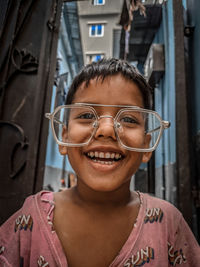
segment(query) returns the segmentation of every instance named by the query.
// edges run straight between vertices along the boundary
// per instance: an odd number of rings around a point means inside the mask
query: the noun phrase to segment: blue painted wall
[[[161,115],[162,119],[171,121],[171,127],[167,130],[165,130],[162,138],[158,148],[155,153],[156,167],[157,169],[163,165],[174,164],[176,161],[176,153],[175,116],[176,112],[175,101],[175,68],[174,55],[175,51],[174,42],[173,14],[172,0],[168,0],[166,4],[163,5],[162,10],[162,21],[159,29],[154,38],[154,43],[164,44],[165,52],[165,73],[163,77],[155,89],[154,96],[155,94],[155,110]]]
[[[58,42],[57,57],[59,64],[59,68],[58,75],[61,75],[67,73],[67,78],[65,86],[65,96],[66,96],[69,87],[74,77],[79,71],[82,66],[83,62],[82,52],[79,31],[79,27],[77,13],[77,2],[71,2],[69,3],[65,3],[63,7],[63,12],[60,29],[60,34]],[[49,123],[49,133],[47,147],[46,157],[46,161],[45,165],[54,168],[62,170],[63,166],[63,156],[60,155],[58,148],[58,146],[54,140],[51,128]],[[57,105],[62,105],[66,101],[64,96],[63,99],[60,99],[60,103],[55,103],[56,95],[56,88],[54,85],[52,92],[51,113]],[[71,165],[67,159],[63,169],[68,171],[72,171]]]
[[[67,35],[67,32],[65,32],[64,36],[61,36],[58,42],[58,47],[57,58],[62,59],[60,60],[59,61],[59,75],[60,75],[67,72],[68,74],[67,82],[66,86],[66,90],[66,94],[69,86],[70,86],[72,78],[73,78],[73,74],[69,66],[69,63],[67,59],[67,54],[71,53],[70,45],[71,45]],[[52,134],[52,130],[49,124],[49,132],[47,148],[46,159],[46,165],[49,166],[56,168],[62,169],[63,160],[63,156],[61,156],[58,150],[58,145],[56,144]],[[56,89],[55,85],[52,92],[51,113],[55,109]],[[62,20],[61,25],[61,31],[65,31],[65,25],[64,20]],[[67,170],[71,170],[71,167],[69,163],[65,165],[65,169]]]

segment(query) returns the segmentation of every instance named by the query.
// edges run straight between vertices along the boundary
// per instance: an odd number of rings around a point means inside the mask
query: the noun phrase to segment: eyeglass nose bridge
[[[114,128],[118,127],[118,126],[115,121],[115,118],[113,116],[109,115],[100,115],[102,116],[98,116],[96,123],[95,121],[93,125],[96,129],[97,128],[99,127],[99,122],[100,120],[105,118],[109,118],[113,120],[113,126]]]
[[[103,116],[99,116],[98,119],[99,120],[103,118],[110,118],[114,120],[113,116],[109,115],[101,115]]]

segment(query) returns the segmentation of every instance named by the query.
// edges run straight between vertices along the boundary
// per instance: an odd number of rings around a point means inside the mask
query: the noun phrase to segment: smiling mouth
[[[111,165],[118,161],[122,160],[123,156],[119,153],[111,152],[105,152],[95,151],[91,151],[87,153],[86,152],[86,156],[94,162],[107,165]]]

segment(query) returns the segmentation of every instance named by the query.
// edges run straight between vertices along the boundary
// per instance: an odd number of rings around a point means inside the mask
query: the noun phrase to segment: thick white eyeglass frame
[[[170,127],[170,122],[168,121],[163,120],[157,112],[135,106],[115,105],[104,105],[100,104],[84,103],[74,103],[76,104],[64,105],[56,107],[54,111],[51,113],[47,113],[46,112],[45,117],[49,119],[51,123],[51,126],[54,138],[56,141],[58,145],[72,147],[81,147],[89,144],[98,129],[99,123],[98,123],[101,118],[109,118],[113,119],[113,125],[115,133],[115,134],[120,145],[124,148],[131,151],[142,152],[151,152],[155,150],[159,143],[161,137],[164,130]],[[132,148],[125,145],[121,142],[120,138],[116,129],[121,125],[117,122],[118,118],[123,111],[128,111],[126,110],[131,110],[145,112],[155,115],[156,117],[160,122],[161,126],[153,130],[154,131],[158,130],[159,128],[159,134],[156,142],[153,147],[149,148]],[[78,144],[64,143],[66,142],[59,141],[56,135],[54,127],[54,122],[56,121],[54,118],[55,114],[60,110],[64,108],[71,108],[69,107],[77,108],[82,107],[86,107],[91,109],[95,116],[95,120],[94,129],[88,141],[84,143]],[[99,116],[96,111],[93,107],[112,107],[121,108],[117,113],[115,117],[114,117],[110,115],[105,115]],[[57,122],[60,123],[64,126],[63,122],[59,121]]]

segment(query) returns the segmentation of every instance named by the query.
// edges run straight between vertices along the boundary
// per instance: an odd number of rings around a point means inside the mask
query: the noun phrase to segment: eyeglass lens
[[[80,144],[81,145],[88,142],[91,137],[92,136],[95,129],[93,125],[96,120],[96,117],[93,111],[93,110],[88,107],[64,107],[59,110],[54,116],[53,122],[54,126],[55,133],[58,140],[67,144],[76,145]]]
[[[129,109],[131,110],[125,110],[119,113],[119,115],[117,118],[117,122],[119,122],[118,127],[116,128],[118,136],[118,137],[123,145],[130,148],[152,148],[156,143],[159,137],[159,134],[161,130],[161,122],[159,118],[153,113],[145,111],[136,111]]]
[[[131,148],[146,148],[146,140],[148,136],[148,148],[152,148],[158,140],[160,134],[161,128],[161,122],[159,118],[153,113],[146,111],[142,111],[130,109],[124,109],[119,111],[114,120],[113,125],[118,138],[124,146]],[[54,115],[53,120],[53,125],[56,136],[59,141],[71,145],[83,145],[89,142],[93,135],[96,130],[96,125],[103,123],[97,117],[94,111],[89,107],[63,107],[57,111]]]

